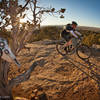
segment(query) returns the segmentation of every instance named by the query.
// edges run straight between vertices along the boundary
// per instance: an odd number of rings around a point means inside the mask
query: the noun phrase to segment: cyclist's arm
[[[71,36],[72,34],[75,38],[79,38],[78,37],[74,32],[73,30],[70,30]]]
[[[81,36],[81,33],[77,31],[74,32],[78,35]]]

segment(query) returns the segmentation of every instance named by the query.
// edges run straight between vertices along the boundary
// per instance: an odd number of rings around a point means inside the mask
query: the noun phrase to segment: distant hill
[[[83,30],[88,30],[96,32],[100,32],[100,28],[96,27],[92,27],[84,26],[78,26],[78,28],[76,29]],[[54,27],[52,26],[62,28],[66,25],[47,25],[43,26],[40,27],[52,27],[50,26]]]
[[[100,28],[94,27],[81,26],[79,26],[78,29],[81,30],[88,30],[96,32],[100,32]]]

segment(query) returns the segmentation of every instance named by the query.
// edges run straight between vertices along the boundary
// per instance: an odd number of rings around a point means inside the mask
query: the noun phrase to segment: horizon
[[[88,28],[86,27],[93,28],[100,28],[100,27],[90,26],[85,26],[79,25],[76,27],[84,27]],[[66,26],[64,25],[40,25],[45,27],[46,26]]]
[[[53,27],[51,26],[55,27],[53,26],[62,27],[66,25],[64,25],[42,25],[39,27],[50,27],[48,26]],[[84,26],[77,26],[77,28],[82,28],[80,27],[85,28],[95,28],[100,29],[100,27],[96,27]],[[7,28],[7,30],[12,30],[9,28]]]

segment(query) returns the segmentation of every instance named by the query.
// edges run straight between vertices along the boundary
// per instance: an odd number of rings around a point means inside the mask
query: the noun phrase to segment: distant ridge
[[[78,26],[78,28],[76,29],[81,30],[88,30],[96,32],[100,32],[100,28],[99,27],[95,27],[83,26]],[[54,27],[52,26],[57,27],[58,27],[62,28],[66,25],[44,25],[40,27]]]
[[[96,27],[92,27],[84,26],[80,26],[76,29],[83,30],[88,30],[96,32],[100,32],[100,28]]]

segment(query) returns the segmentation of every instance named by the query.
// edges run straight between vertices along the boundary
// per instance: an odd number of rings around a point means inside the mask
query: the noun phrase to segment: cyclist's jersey
[[[80,36],[82,35],[77,31],[74,29],[73,29],[71,24],[67,24],[66,29],[67,30],[63,30],[61,34],[62,38],[63,37],[67,35],[70,35],[76,37],[74,38],[78,38],[78,34]]]

